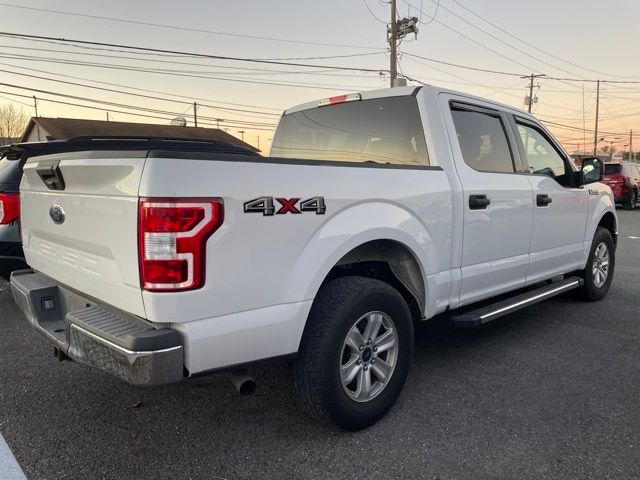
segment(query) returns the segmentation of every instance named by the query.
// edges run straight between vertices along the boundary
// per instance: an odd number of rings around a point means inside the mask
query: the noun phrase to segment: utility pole
[[[397,75],[397,31],[396,8],[396,0],[391,0],[391,19],[390,42],[390,86],[394,88]]]
[[[106,121],[108,122],[110,121],[109,117],[109,113],[107,110],[106,115]]]
[[[629,141],[629,161],[634,161],[633,156],[633,148],[632,141],[633,135],[633,131],[631,128],[630,132]]]
[[[528,106],[528,111],[530,114],[532,110],[532,106],[534,102],[533,92],[534,84],[534,79],[546,76],[543,74],[530,74],[532,75],[520,77],[522,78],[530,80],[529,85],[529,95],[525,98],[525,102]],[[535,100],[537,101],[537,97]]]
[[[214,119],[216,120],[217,128],[220,129],[220,122],[225,120],[218,118]]]
[[[196,127],[198,127],[197,120],[197,103],[195,102],[193,102],[193,107],[194,125]]]
[[[243,130],[237,132],[241,134],[241,140],[244,141],[244,135],[245,131]]]
[[[596,106],[595,123],[594,144],[593,155],[595,156],[597,155],[598,133],[599,111],[600,89],[600,80],[597,80],[597,89]]]
[[[35,114],[36,119],[38,116],[37,103],[37,99],[35,95],[33,95],[34,104]],[[36,127],[37,141],[40,141],[40,134],[39,125],[36,121]]]

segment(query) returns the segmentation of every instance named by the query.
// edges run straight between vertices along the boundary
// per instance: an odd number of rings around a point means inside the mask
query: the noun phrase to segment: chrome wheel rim
[[[606,283],[609,273],[609,251],[606,243],[602,242],[595,248],[592,270],[592,276],[594,285],[598,288],[601,288]]]
[[[340,357],[340,380],[345,393],[353,400],[357,402],[367,402],[378,396],[388,384],[393,374],[397,362],[398,352],[398,334],[392,319],[384,313],[377,311],[373,311],[362,316],[351,327],[344,340]]]

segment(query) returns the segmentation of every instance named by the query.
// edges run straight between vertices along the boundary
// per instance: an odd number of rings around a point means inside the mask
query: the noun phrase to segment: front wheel
[[[391,408],[402,388],[409,370],[413,346],[413,323],[407,304],[398,291],[386,283],[373,279],[355,276],[338,278],[323,286],[314,301],[300,347],[298,356],[293,366],[294,384],[304,405],[315,417],[331,421],[348,430],[362,429],[376,422]]]
[[[615,265],[615,245],[611,234],[606,228],[598,227],[594,236],[586,267],[580,273],[584,280],[584,285],[582,288],[583,297],[587,300],[592,301],[598,301],[605,297],[610,287],[613,277]]]

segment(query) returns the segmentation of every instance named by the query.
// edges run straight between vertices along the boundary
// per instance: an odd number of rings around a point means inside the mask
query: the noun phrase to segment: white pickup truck
[[[291,361],[294,383],[304,404],[315,415],[351,430],[374,424],[392,405],[406,380],[412,355],[413,324],[445,312],[457,327],[476,326],[565,291],[578,288],[588,301],[606,296],[614,273],[617,221],[611,189],[599,183],[604,167],[598,159],[586,159],[579,171],[549,131],[529,114],[492,101],[433,87],[403,87],[330,98],[293,107],[282,114],[268,158],[240,152],[220,152],[198,142],[113,139],[70,141],[51,154],[46,148],[27,161],[21,186],[22,237],[27,263],[34,269],[14,272],[11,280],[14,297],[32,325],[53,343],[57,356],[102,369],[136,385],[157,385],[211,372],[236,372],[264,359],[285,358]]]

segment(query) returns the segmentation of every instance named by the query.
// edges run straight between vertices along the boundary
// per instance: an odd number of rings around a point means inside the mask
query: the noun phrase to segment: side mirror
[[[582,160],[581,172],[581,179],[580,183],[583,185],[602,181],[604,174],[604,162],[598,158],[592,157],[594,158],[586,158]]]

